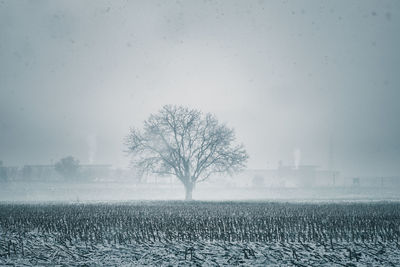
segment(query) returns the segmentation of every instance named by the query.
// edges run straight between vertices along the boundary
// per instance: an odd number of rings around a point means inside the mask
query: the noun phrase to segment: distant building
[[[112,173],[112,166],[109,164],[86,164],[82,165],[79,165],[79,176],[85,179],[98,181],[102,181],[113,180]]]
[[[338,171],[319,170],[317,165],[300,165],[296,167],[295,166],[283,165],[281,163],[277,169],[249,169],[231,177],[217,177],[214,179],[210,179],[209,184],[213,184],[215,185],[224,183],[229,186],[246,187],[284,187],[288,188],[307,187],[330,187],[343,185],[343,182]]]
[[[385,188],[400,188],[400,176],[360,176],[358,177],[346,177],[345,180],[345,186],[350,187],[364,187]]]
[[[64,179],[56,169],[55,170],[55,165],[50,164],[48,165],[24,165],[23,167],[11,166],[3,166],[1,163],[0,168],[0,181],[63,181]],[[117,171],[113,169],[111,165],[107,164],[84,164],[79,166],[78,172],[74,180],[87,181],[99,181],[114,180],[119,177],[119,178],[129,176],[122,171]]]
[[[0,160],[0,182],[6,182],[8,181],[15,180],[18,175],[18,167],[10,166],[4,166],[2,162]]]
[[[61,180],[60,176],[55,169],[54,165],[24,165],[20,172],[20,178],[24,180],[28,180],[32,181],[37,180]]]

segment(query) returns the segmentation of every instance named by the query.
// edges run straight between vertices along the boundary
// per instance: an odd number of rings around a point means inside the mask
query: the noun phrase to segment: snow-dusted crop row
[[[226,202],[222,203],[198,202],[187,203],[181,202],[148,202],[143,203],[109,204],[49,204],[45,205],[7,204],[0,205],[0,263],[10,263],[34,259],[38,262],[56,263],[68,260],[74,262],[106,264],[121,259],[127,260],[126,264],[141,263],[170,264],[164,260],[167,255],[175,261],[206,261],[210,264],[233,264],[227,260],[252,264],[266,262],[279,264],[279,257],[287,263],[298,264],[316,264],[333,263],[340,264],[348,262],[365,263],[373,261],[377,264],[399,264],[399,253],[400,217],[400,204],[395,203],[319,204],[255,203]]]

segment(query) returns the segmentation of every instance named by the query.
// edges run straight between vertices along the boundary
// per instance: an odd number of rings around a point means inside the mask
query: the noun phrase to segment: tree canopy
[[[63,158],[55,164],[55,170],[61,174],[65,179],[76,178],[77,174],[78,174],[79,164],[79,160],[75,159],[71,156],[69,156],[64,158]]]
[[[212,175],[218,173],[227,173],[231,174],[240,170],[245,167],[248,156],[242,144],[234,144],[235,138],[234,130],[219,122],[214,115],[209,113],[205,114],[198,110],[180,106],[166,105],[157,113],[152,115],[146,120],[142,131],[136,128],[132,129],[126,139],[128,150],[136,167],[143,172],[149,172],[161,175],[174,175],[183,183],[186,189],[186,199],[191,200],[194,185],[198,182],[206,180]]]

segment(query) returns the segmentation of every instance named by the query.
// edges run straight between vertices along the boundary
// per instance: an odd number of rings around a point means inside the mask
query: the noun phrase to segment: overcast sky
[[[124,153],[123,139],[131,126],[140,127],[149,114],[158,110],[165,104],[182,104],[216,114],[219,119],[235,129],[239,141],[245,145],[250,156],[248,168],[273,168],[281,160],[286,164],[293,164],[294,151],[301,156],[300,164],[320,165],[323,169],[329,168],[330,140],[332,144],[333,166],[345,175],[400,175],[400,1],[164,1],[22,1],[0,0],[0,159],[5,165],[48,164],[68,155],[76,157],[83,163],[106,163],[127,167],[128,160]]]

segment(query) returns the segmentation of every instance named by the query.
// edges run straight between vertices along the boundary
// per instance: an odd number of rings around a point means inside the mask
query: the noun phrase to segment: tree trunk
[[[191,183],[187,183],[183,186],[185,186],[185,200],[187,201],[191,201],[192,199],[193,184]]]

